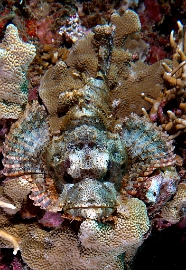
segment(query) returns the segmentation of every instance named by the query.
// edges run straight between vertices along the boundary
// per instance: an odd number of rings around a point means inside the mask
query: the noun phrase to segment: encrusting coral
[[[79,90],[77,89],[82,88],[83,84],[79,78],[68,72],[68,71],[67,67],[65,63],[61,61],[59,61],[54,67],[45,73],[45,79],[42,80],[40,86],[40,95],[50,115],[49,124],[50,122],[50,130],[52,134],[57,133],[59,133],[60,124],[60,120],[57,116],[58,112],[58,106],[59,96],[62,92],[62,91],[67,89],[69,94],[69,105],[67,103],[67,107],[70,106],[72,102],[77,102],[80,97],[81,97],[81,93],[77,93],[77,98],[72,101],[70,99],[70,94],[73,89]]]
[[[103,252],[107,251],[108,252],[112,251],[116,255],[121,253],[132,247],[134,245],[138,244],[140,245],[143,240],[143,235],[145,235],[149,228],[149,222],[148,217],[146,212],[146,208],[142,201],[134,198],[127,200],[123,200],[117,209],[117,214],[115,217],[115,222],[114,226],[107,224],[106,226],[94,220],[86,220],[81,224],[79,234],[80,240],[83,246],[87,248],[94,249]],[[125,244],[122,244],[124,240]]]
[[[23,42],[19,37],[17,28],[13,24],[9,24],[6,29],[6,32],[3,40],[0,46],[0,83],[1,87],[0,92],[0,112],[1,118],[5,118],[18,119],[19,115],[20,115],[24,108],[23,106],[27,103],[28,94],[27,89],[27,84],[26,73],[29,65],[32,61],[35,56],[36,50],[34,45],[27,43]]]
[[[137,199],[129,199],[121,203],[114,223],[106,224],[87,219],[81,223],[80,229],[78,234],[68,227],[62,225],[60,228],[57,228],[50,232],[43,231],[37,224],[14,226],[4,226],[4,228],[8,233],[0,235],[4,238],[0,240],[1,246],[8,247],[15,245],[15,249],[20,249],[23,259],[32,269],[39,270],[44,270],[49,268],[47,267],[54,267],[57,269],[93,269],[97,270],[106,268],[122,270],[123,268],[123,263],[122,258],[117,257],[124,251],[129,251],[131,247],[141,245],[143,239],[143,235],[149,230],[149,222],[145,206],[143,202]],[[14,235],[14,239],[12,239],[12,235]],[[121,237],[121,230],[123,234]]]
[[[142,115],[142,108],[145,108],[147,110],[151,108],[151,104],[150,104],[145,100],[141,99],[141,93],[144,92],[148,96],[155,99],[158,97],[163,85],[163,81],[162,76],[164,71],[162,66],[161,61],[156,63],[152,65],[148,65],[140,61],[134,62],[136,63],[124,61],[123,71],[122,73],[120,68],[119,73],[115,66],[118,66],[118,61],[115,63],[114,59],[108,76],[109,83],[111,81],[112,83],[117,82],[112,90],[112,84],[111,86],[110,101],[117,117],[124,117],[135,111],[138,115]]]
[[[60,61],[46,72],[41,81],[39,92],[43,105],[36,101],[27,104],[24,112],[11,127],[9,133],[6,137],[3,150],[3,174],[7,177],[3,182],[0,199],[5,215],[21,212],[24,203],[31,199],[34,205],[48,212],[61,213],[65,221],[60,221],[59,227],[48,232],[29,220],[30,224],[2,224],[1,227],[8,235],[2,233],[1,246],[8,247],[13,243],[11,236],[21,239],[19,246],[23,260],[32,268],[36,270],[52,268],[61,269],[115,269],[120,270],[124,269],[123,252],[129,259],[135,254],[135,250],[142,244],[150,229],[150,218],[165,205],[175,193],[179,178],[175,168],[175,156],[173,152],[174,148],[170,139],[157,125],[152,123],[145,117],[141,118],[135,114],[129,115],[116,113],[117,100],[111,102],[110,95],[120,85],[111,73],[115,73],[120,79],[127,78],[131,65],[132,54],[124,49],[124,42],[126,37],[140,29],[139,18],[135,12],[128,10],[121,17],[117,14],[112,15],[111,19],[112,23],[108,25],[98,25],[84,37],[76,42],[71,50],[66,62]],[[118,22],[128,19],[125,29],[119,33]],[[71,220],[77,223],[73,229],[70,224]],[[137,66],[141,66],[141,62],[137,62],[134,66],[134,71]],[[15,207],[6,208],[7,204]],[[120,57],[125,60],[122,64]],[[136,72],[140,78],[140,71]],[[115,19],[117,26],[113,25]],[[12,240],[7,243],[6,239]]]

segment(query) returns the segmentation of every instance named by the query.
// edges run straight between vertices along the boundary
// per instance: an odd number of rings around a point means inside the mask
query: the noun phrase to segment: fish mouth
[[[85,179],[75,184],[64,187],[64,192],[66,196],[65,202],[63,208],[64,212],[71,215],[75,217],[80,217],[93,219],[97,219],[103,217],[107,217],[112,214],[115,210],[118,204],[117,196],[117,192],[115,188],[113,183],[107,182],[101,182],[97,180],[91,179]]]
[[[98,206],[93,205],[89,206],[79,206],[71,208],[66,209],[66,211],[73,209],[89,209],[94,208],[92,209],[101,208],[111,208],[113,207],[105,206]]]
[[[92,219],[98,219],[103,217],[107,217],[111,215],[115,210],[116,208],[109,207],[97,206],[93,206],[89,207],[78,207],[70,208],[65,210],[65,213],[70,214],[72,216],[76,217],[80,217]]]

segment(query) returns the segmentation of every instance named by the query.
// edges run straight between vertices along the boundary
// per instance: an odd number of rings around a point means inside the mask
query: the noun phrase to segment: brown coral
[[[6,202],[6,199],[9,199],[11,204],[12,202],[14,207],[15,208],[12,207],[13,210],[6,210],[6,205],[2,206],[6,211],[6,212],[11,213],[16,212],[21,208],[24,198],[25,200],[27,196],[30,192],[31,188],[31,184],[29,182],[29,178],[30,180],[31,176],[25,175],[26,176],[21,176],[16,178],[10,179],[6,179],[6,182],[4,182],[3,193],[3,195],[1,199],[2,201]]]
[[[0,73],[0,82],[1,86],[0,95],[0,110],[1,118],[10,118],[17,119],[23,109],[23,105],[27,102],[27,98],[28,94],[27,92],[26,73],[29,65],[35,56],[35,46],[28,43],[23,42],[19,37],[17,28],[13,25],[9,24],[6,29],[5,37],[0,45],[0,60],[1,64]]]
[[[129,35],[140,30],[141,28],[141,26],[139,18],[137,14],[131,10],[126,10],[122,16],[118,16],[120,15],[116,13],[113,13],[111,16],[111,22],[116,26],[116,30],[114,38],[114,45],[117,47],[122,47],[124,42],[124,39]]]
[[[46,72],[41,82],[39,90],[40,97],[41,97],[50,115],[49,124],[50,122],[50,130],[52,134],[59,132],[60,126],[63,124],[60,124],[60,119],[58,116],[58,106],[60,112],[67,109],[73,102],[70,98],[70,94],[73,90],[77,90],[82,88],[83,84],[81,80],[76,76],[69,73],[66,65],[64,62],[60,61],[52,68]],[[77,95],[73,94],[74,97],[74,103],[77,103],[82,94],[77,91]],[[66,101],[68,97],[68,103],[65,107],[60,100],[64,99],[64,95],[68,96],[65,99]],[[63,95],[62,99],[60,95]],[[62,108],[63,105],[63,110]]]
[[[123,68],[123,72],[118,75],[118,71],[115,71],[117,75],[112,76],[110,80],[115,76],[118,76],[117,81],[118,82],[114,89],[110,93],[110,100],[114,109],[114,105],[118,100],[118,104],[116,108],[116,113],[117,117],[122,117],[130,115],[130,113],[134,112],[138,114],[138,115],[142,115],[142,107],[149,109],[151,105],[146,101],[142,101],[141,94],[143,92],[148,95],[155,98],[159,95],[160,91],[162,88],[163,80],[161,76],[163,73],[163,69],[160,61],[150,66],[140,61],[135,62],[137,63],[130,63],[129,66],[126,62]],[[119,65],[116,61],[115,66]]]
[[[98,60],[97,55],[94,48],[92,43],[93,39],[93,33],[91,32],[81,39],[74,45],[72,50],[69,55],[66,61],[67,65],[78,70],[78,71],[87,73],[89,76],[93,76],[93,78],[96,74],[98,65]]]
[[[105,269],[107,266],[114,270],[114,269],[123,270],[123,263],[121,259],[113,254],[112,253],[102,252],[92,249],[87,249],[81,246],[80,242],[75,232],[71,229],[67,227],[62,227],[54,230],[50,232],[40,229],[35,223],[30,226],[21,224],[13,226],[3,228],[10,233],[5,232],[5,234],[16,239],[18,236],[21,241],[18,247],[21,251],[22,258],[28,265],[30,267],[35,270],[43,270],[54,267],[57,269],[65,269],[83,270],[85,269],[90,270],[94,269],[96,270]],[[13,247],[13,245],[5,240],[0,238],[1,246],[8,247]]]
[[[132,59],[132,54],[127,51],[126,51],[122,48],[116,48],[114,47],[112,51],[112,53],[111,62],[108,74],[108,78],[109,86],[111,90],[118,85],[118,82],[121,74],[126,72],[127,73],[126,71],[128,71],[127,67],[129,63]],[[114,93],[113,94],[114,96]]]
[[[69,69],[63,64],[58,63],[56,67],[47,72],[41,83],[40,90],[39,89],[40,95],[48,109],[50,114],[53,114],[58,105],[56,100],[63,92],[68,96],[73,89],[79,90],[86,82],[81,81],[85,77],[96,77],[97,73],[101,70],[104,74],[108,74],[108,84],[110,91],[110,102],[113,108],[113,111],[117,117],[124,117],[134,111],[139,114],[142,114],[141,107],[150,108],[149,104],[141,98],[141,93],[143,92],[155,98],[159,95],[162,82],[163,69],[160,62],[150,66],[139,61],[136,63],[132,63],[132,56],[131,52],[125,49],[125,42],[127,37],[128,43],[130,40],[129,35],[141,29],[138,17],[133,11],[125,11],[121,18],[118,14],[112,15],[112,16],[127,25],[122,33],[123,28],[118,24],[116,27],[116,32],[114,32],[114,25],[98,25],[84,37],[76,42],[71,51],[66,61],[68,66],[72,69],[76,69],[77,71],[72,71],[72,75],[77,77],[72,80]],[[56,129],[57,134],[57,126],[62,125],[59,119],[54,114],[50,120],[51,131]],[[115,45],[115,39],[121,31],[123,40],[122,44]],[[127,19],[130,16],[134,24],[130,29]],[[81,93],[77,91],[77,97],[74,92],[73,96],[78,102]],[[62,82],[51,80],[54,73]],[[52,81],[56,83],[56,87],[60,87],[55,89],[56,97],[54,97],[53,86]],[[61,100],[67,100],[63,93],[61,96]],[[141,40],[137,34],[138,43]],[[66,81],[72,82],[66,85]],[[47,94],[50,90],[50,95]],[[69,98],[69,104],[71,101]]]

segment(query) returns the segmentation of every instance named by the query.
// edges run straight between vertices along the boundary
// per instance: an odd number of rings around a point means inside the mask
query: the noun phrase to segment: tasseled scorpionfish
[[[118,207],[120,194],[124,197],[129,197],[133,196],[142,199],[152,209],[158,205],[159,207],[175,193],[177,174],[174,168],[174,158],[172,142],[169,138],[161,129],[144,118],[133,115],[119,122],[114,119],[108,99],[110,90],[108,85],[107,76],[110,65],[112,53],[111,45],[114,31],[113,26],[98,26],[84,39],[85,45],[88,39],[93,41],[98,54],[97,65],[97,71],[94,77],[80,72],[82,63],[78,63],[76,71],[61,61],[47,71],[41,82],[39,94],[45,106],[40,105],[36,102],[27,105],[24,113],[17,122],[12,125],[10,132],[6,137],[3,155],[4,175],[10,179],[5,183],[4,193],[8,198],[12,198],[18,210],[24,195],[31,192],[30,197],[38,207],[51,211],[61,211],[74,217],[97,219],[110,216]],[[18,193],[17,198],[13,198],[11,188],[14,182],[22,191]],[[75,57],[78,52],[78,45],[73,48],[68,59]]]

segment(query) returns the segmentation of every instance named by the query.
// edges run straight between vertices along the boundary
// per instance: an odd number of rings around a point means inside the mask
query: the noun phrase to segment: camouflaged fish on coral
[[[174,167],[175,159],[172,143],[167,134],[163,133],[161,128],[150,122],[145,117],[141,118],[134,114],[121,121],[113,116],[112,108],[109,104],[109,94],[113,87],[111,80],[113,69],[112,53],[119,48],[123,55],[129,55],[123,48],[122,40],[130,34],[141,29],[138,16],[132,11],[128,10],[121,17],[117,14],[112,15],[110,25],[97,26],[73,46],[66,63],[61,61],[47,71],[42,80],[38,91],[44,105],[39,105],[38,101],[27,105],[24,112],[12,126],[9,133],[6,137],[3,153],[4,174],[7,178],[4,184],[1,200],[15,206],[14,212],[20,211],[23,199],[28,195],[33,201],[34,205],[51,212],[62,212],[66,218],[79,219],[81,223],[78,235],[74,236],[80,258],[76,260],[76,266],[73,265],[73,259],[68,258],[68,263],[61,257],[61,264],[65,263],[67,269],[118,269],[124,269],[123,260],[120,255],[131,248],[141,245],[150,226],[145,203],[152,209],[158,208],[175,193],[178,176]],[[24,260],[34,269],[42,269],[26,254],[28,247],[24,247],[24,240],[19,246]],[[112,25],[119,20],[129,20],[121,32]],[[65,229],[61,236],[61,240],[69,237]],[[123,71],[115,69],[116,75]],[[51,260],[47,255],[43,260]],[[109,217],[112,222],[106,222]],[[94,267],[89,263],[94,261]]]

